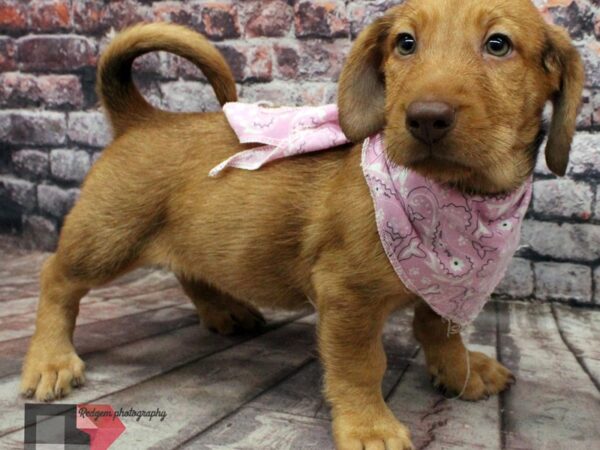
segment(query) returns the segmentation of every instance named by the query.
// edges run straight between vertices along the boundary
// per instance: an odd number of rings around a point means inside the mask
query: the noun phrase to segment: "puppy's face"
[[[546,24],[530,0],[413,0],[389,11],[387,15],[366,29],[357,40],[341,78],[340,87],[340,118],[345,132],[355,143],[385,127],[388,156],[393,161],[444,183],[450,183],[467,190],[489,193],[508,191],[518,187],[531,173],[534,167],[541,131],[543,109],[550,99],[554,104],[554,116],[547,149],[547,160],[550,168],[561,176],[565,172],[583,84],[583,65],[564,30]]]

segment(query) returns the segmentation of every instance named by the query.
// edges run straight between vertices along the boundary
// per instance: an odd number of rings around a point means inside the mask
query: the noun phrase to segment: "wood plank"
[[[328,410],[325,406],[321,392],[322,373],[320,364],[315,360],[281,383],[250,402],[239,412],[227,418],[189,442],[184,448],[230,449],[271,448],[332,448]],[[432,448],[465,448],[465,442],[473,443],[467,439],[456,438],[470,432],[473,439],[488,439],[492,436],[492,445],[473,446],[468,448],[499,448],[500,437],[499,428],[498,398],[479,404],[449,401],[433,391],[422,363],[390,355],[388,368],[383,385],[385,395],[393,391],[389,402],[401,418],[407,415],[404,402],[413,403],[412,409],[408,407],[408,417],[417,428],[416,441],[424,446],[429,443]],[[495,350],[495,311],[493,307],[465,333],[472,342],[475,349],[493,354]],[[410,348],[414,352],[418,348],[415,342],[409,343],[413,333],[406,333],[408,315],[404,314],[404,319],[400,319],[387,330],[387,337],[404,339],[395,348]],[[311,316],[302,321],[313,324],[315,318]],[[404,370],[412,363],[405,375]]]
[[[389,398],[388,403],[398,418],[410,428],[416,448],[439,449],[492,449],[496,450],[500,448],[500,427],[499,398],[496,396],[480,402],[468,402],[446,398],[434,391],[429,379],[422,354],[420,354],[408,368],[397,388]],[[470,350],[483,352],[492,357],[496,357],[496,317],[494,305],[490,302],[474,323],[463,331],[462,335]]]
[[[148,379],[131,387],[101,398],[97,403],[109,404],[116,408],[144,410],[155,410],[158,406],[169,414],[163,422],[131,419],[127,418],[122,419],[127,429],[114,446],[115,449],[146,448],[173,448],[191,438],[223,417],[233,412],[250,399],[288,375],[311,358],[313,351],[313,334],[309,326],[296,324],[290,324],[256,338],[167,372],[163,366],[161,376]],[[22,430],[0,438],[0,445],[13,445],[21,439]],[[111,373],[110,378],[113,383],[123,375]]]
[[[415,447],[419,449],[491,449],[500,449],[500,432],[499,399],[495,397],[478,402],[468,402],[452,399],[447,399],[433,389],[429,380],[424,362],[424,357],[420,356],[412,362],[397,389],[389,399],[388,404],[399,420],[410,428]]]
[[[37,279],[37,275],[45,259],[50,255],[49,253],[29,252],[19,255],[14,255],[10,251],[3,255],[2,260],[3,263],[0,267],[0,286],[4,286],[13,283],[12,278],[20,278],[32,280]]]
[[[43,254],[43,258],[26,258],[23,263],[24,267],[20,267],[19,263],[11,262],[0,269],[0,303],[3,303],[28,297],[37,298],[39,293],[39,277],[42,263],[47,256]],[[152,290],[178,286],[178,282],[173,275],[165,271],[145,268],[134,271],[101,288],[93,289],[94,296],[103,299],[109,298],[118,295],[123,295],[126,291],[131,296]],[[122,287],[128,288],[123,292]]]
[[[598,389],[600,389],[600,311],[580,308],[575,308],[562,305],[552,305],[553,314],[557,323],[563,339],[579,361],[584,366],[592,380]]]
[[[86,359],[88,381],[84,389],[76,390],[68,397],[57,403],[89,403],[118,391],[125,389],[191,362],[197,361],[207,356],[252,339],[252,335],[224,337],[213,334],[195,324],[161,335],[155,336],[101,352],[94,353]],[[19,376],[15,375],[3,378],[0,384],[0,410],[4,412],[0,419],[0,436],[22,428],[24,400],[18,397]],[[276,316],[266,314],[270,324],[262,331],[266,333],[298,317],[298,313],[282,313]],[[8,438],[8,442],[14,441],[21,432],[15,432]],[[0,447],[4,441],[0,438]]]
[[[160,309],[171,306],[177,306],[190,303],[180,288],[176,287],[153,292],[148,292],[130,297],[117,297],[102,301],[89,295],[82,301],[79,315],[77,319],[77,324],[82,325],[121,317],[152,310]],[[28,313],[23,315],[0,317],[0,341],[12,340],[33,335],[35,324],[34,314]]]
[[[140,269],[126,275],[103,287],[97,288],[92,291],[94,297],[98,297],[104,299],[108,299],[116,297],[135,297],[149,292],[173,288],[178,288],[180,285],[173,274],[169,272],[161,270],[145,269]]]
[[[266,392],[250,403],[248,406],[267,411],[278,412],[311,418],[330,419],[329,407],[325,401],[322,393],[323,381],[323,373],[321,363],[317,360],[313,360],[298,372],[274,388]],[[408,364],[407,360],[390,355],[388,359],[388,365],[382,388],[384,395],[388,395],[395,386]]]
[[[320,450],[333,449],[332,438],[329,420],[297,416],[295,415],[244,407],[233,415],[223,420],[206,432],[186,443],[180,448],[187,449],[210,450],[253,450],[257,449],[266,450],[280,450],[284,449],[305,450]]]
[[[301,416],[329,419],[329,408],[322,395],[323,375],[321,363],[315,360],[281,384],[258,397],[248,406],[261,409]],[[383,340],[388,358],[388,365],[382,387],[384,395],[388,395],[396,384],[407,366],[407,358],[412,358],[417,352],[419,347],[412,333],[412,312],[408,310],[403,310],[392,315],[385,327]],[[316,327],[317,316],[313,314],[302,319],[298,322]]]
[[[131,342],[194,324],[198,324],[198,316],[192,304],[182,306],[170,307],[138,313],[109,320],[96,322],[76,327],[74,341],[79,355],[84,356],[92,352],[102,351]],[[19,373],[25,353],[29,343],[29,337],[0,342],[0,378],[13,374]]]
[[[171,306],[186,305],[190,303],[178,284],[173,275],[166,272],[146,269],[142,269],[131,273],[116,282],[99,289],[94,290],[82,300],[80,313],[77,321],[78,325],[90,324],[99,321],[113,319],[146,311],[150,311]],[[38,299],[37,284],[35,297],[18,297],[4,302],[5,307],[0,314],[0,342],[31,336],[34,330],[35,315]],[[15,295],[27,293],[30,291],[20,291],[18,286]]]
[[[138,408],[152,410],[158,406],[172,414],[172,420],[159,423],[127,422],[127,432],[119,442],[118,448],[146,448],[169,449],[185,442],[225,416],[230,414],[257,395],[286,377],[309,360],[313,356],[314,336],[309,326],[291,324],[255,339],[236,346],[142,384],[103,399],[109,404],[124,405],[134,405]],[[156,393],[160,390],[165,393],[158,404]]]
[[[566,448],[575,450],[597,448],[600,441],[600,395],[591,381],[562,340],[548,304],[510,304],[502,303],[500,307],[500,345],[502,360],[517,376],[517,384],[503,396],[504,411],[505,449],[553,449]]]
[[[43,263],[50,254],[49,253],[29,252],[22,254],[16,255],[9,249],[6,255],[3,255],[0,261],[0,303],[24,297],[37,297],[39,290],[39,273]],[[0,246],[2,246],[2,239],[0,236]]]
[[[176,289],[180,286],[173,275],[166,272],[159,271],[137,270],[124,280],[120,280],[120,283],[113,283],[101,288],[95,289],[87,296],[82,299],[82,305],[88,305],[92,303],[119,297],[139,298],[139,296],[150,292],[157,292],[172,289]],[[0,318],[11,316],[27,315],[34,316],[36,311],[39,297],[39,282],[25,284],[13,279],[11,284],[0,287],[0,300],[3,306],[0,310]],[[26,277],[27,281],[31,279]]]

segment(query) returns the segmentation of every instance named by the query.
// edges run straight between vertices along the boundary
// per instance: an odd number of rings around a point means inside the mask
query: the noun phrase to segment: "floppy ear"
[[[385,83],[382,66],[384,56],[383,43],[386,38],[391,27],[391,23],[387,16],[379,19],[365,29],[359,36],[352,49],[342,72],[339,85],[338,100],[341,127],[348,138],[354,142],[359,142],[384,128],[385,124]]]
[[[559,27],[548,25],[548,47],[545,53],[543,63],[548,72],[558,77],[558,88],[553,95],[553,114],[546,151],[546,159],[549,169],[557,175],[561,176],[565,175],[569,159],[569,155],[573,138],[575,131],[578,111],[581,101],[584,82],[584,68],[582,60],[566,31]]]

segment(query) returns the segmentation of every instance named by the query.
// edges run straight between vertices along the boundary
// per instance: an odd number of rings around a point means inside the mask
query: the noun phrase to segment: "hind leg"
[[[90,289],[105,284],[136,267],[135,263],[124,265],[122,259],[108,257],[112,252],[103,253],[79,240],[84,245],[71,247],[62,244],[69,241],[61,237],[61,244],[58,251],[45,262],[41,275],[41,287],[35,329],[23,365],[20,391],[27,398],[35,396],[38,401],[50,401],[66,396],[75,387],[81,386],[85,380],[84,373],[85,365],[77,354],[73,344],[73,335],[80,302]],[[119,255],[116,250],[112,255]],[[118,249],[116,245],[109,248]]]
[[[253,331],[265,325],[265,320],[261,313],[255,308],[228,295],[220,292],[204,283],[181,276],[177,276],[186,294],[192,301],[196,307],[201,320],[206,327],[211,331],[224,335],[230,335],[235,333]]]
[[[68,395],[72,387],[82,384],[84,380],[84,364],[76,353],[73,343],[73,334],[81,298],[92,288],[101,286],[135,268],[140,260],[145,245],[154,230],[151,226],[153,217],[149,214],[143,215],[127,214],[128,208],[114,206],[116,195],[106,195],[107,201],[97,195],[98,189],[83,193],[81,198],[67,218],[62,230],[57,252],[46,261],[41,274],[41,287],[35,329],[24,362],[21,381],[21,392],[27,397],[35,396],[37,400],[48,401]]]
[[[72,342],[73,333],[80,300],[88,291],[88,287],[69,278],[66,274],[56,255],[52,255],[45,263],[41,277],[41,291],[36,322],[36,329],[31,341],[25,360],[22,373],[21,392],[27,397],[35,396],[38,401],[50,401],[68,394],[72,387],[81,385],[84,381],[84,363],[77,355]]]

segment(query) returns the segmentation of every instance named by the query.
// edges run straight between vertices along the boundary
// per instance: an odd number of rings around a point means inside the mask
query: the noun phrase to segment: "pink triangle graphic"
[[[81,404],[77,406],[77,428],[90,435],[90,450],[107,450],[125,430],[125,426],[115,414],[114,409],[108,405]]]

